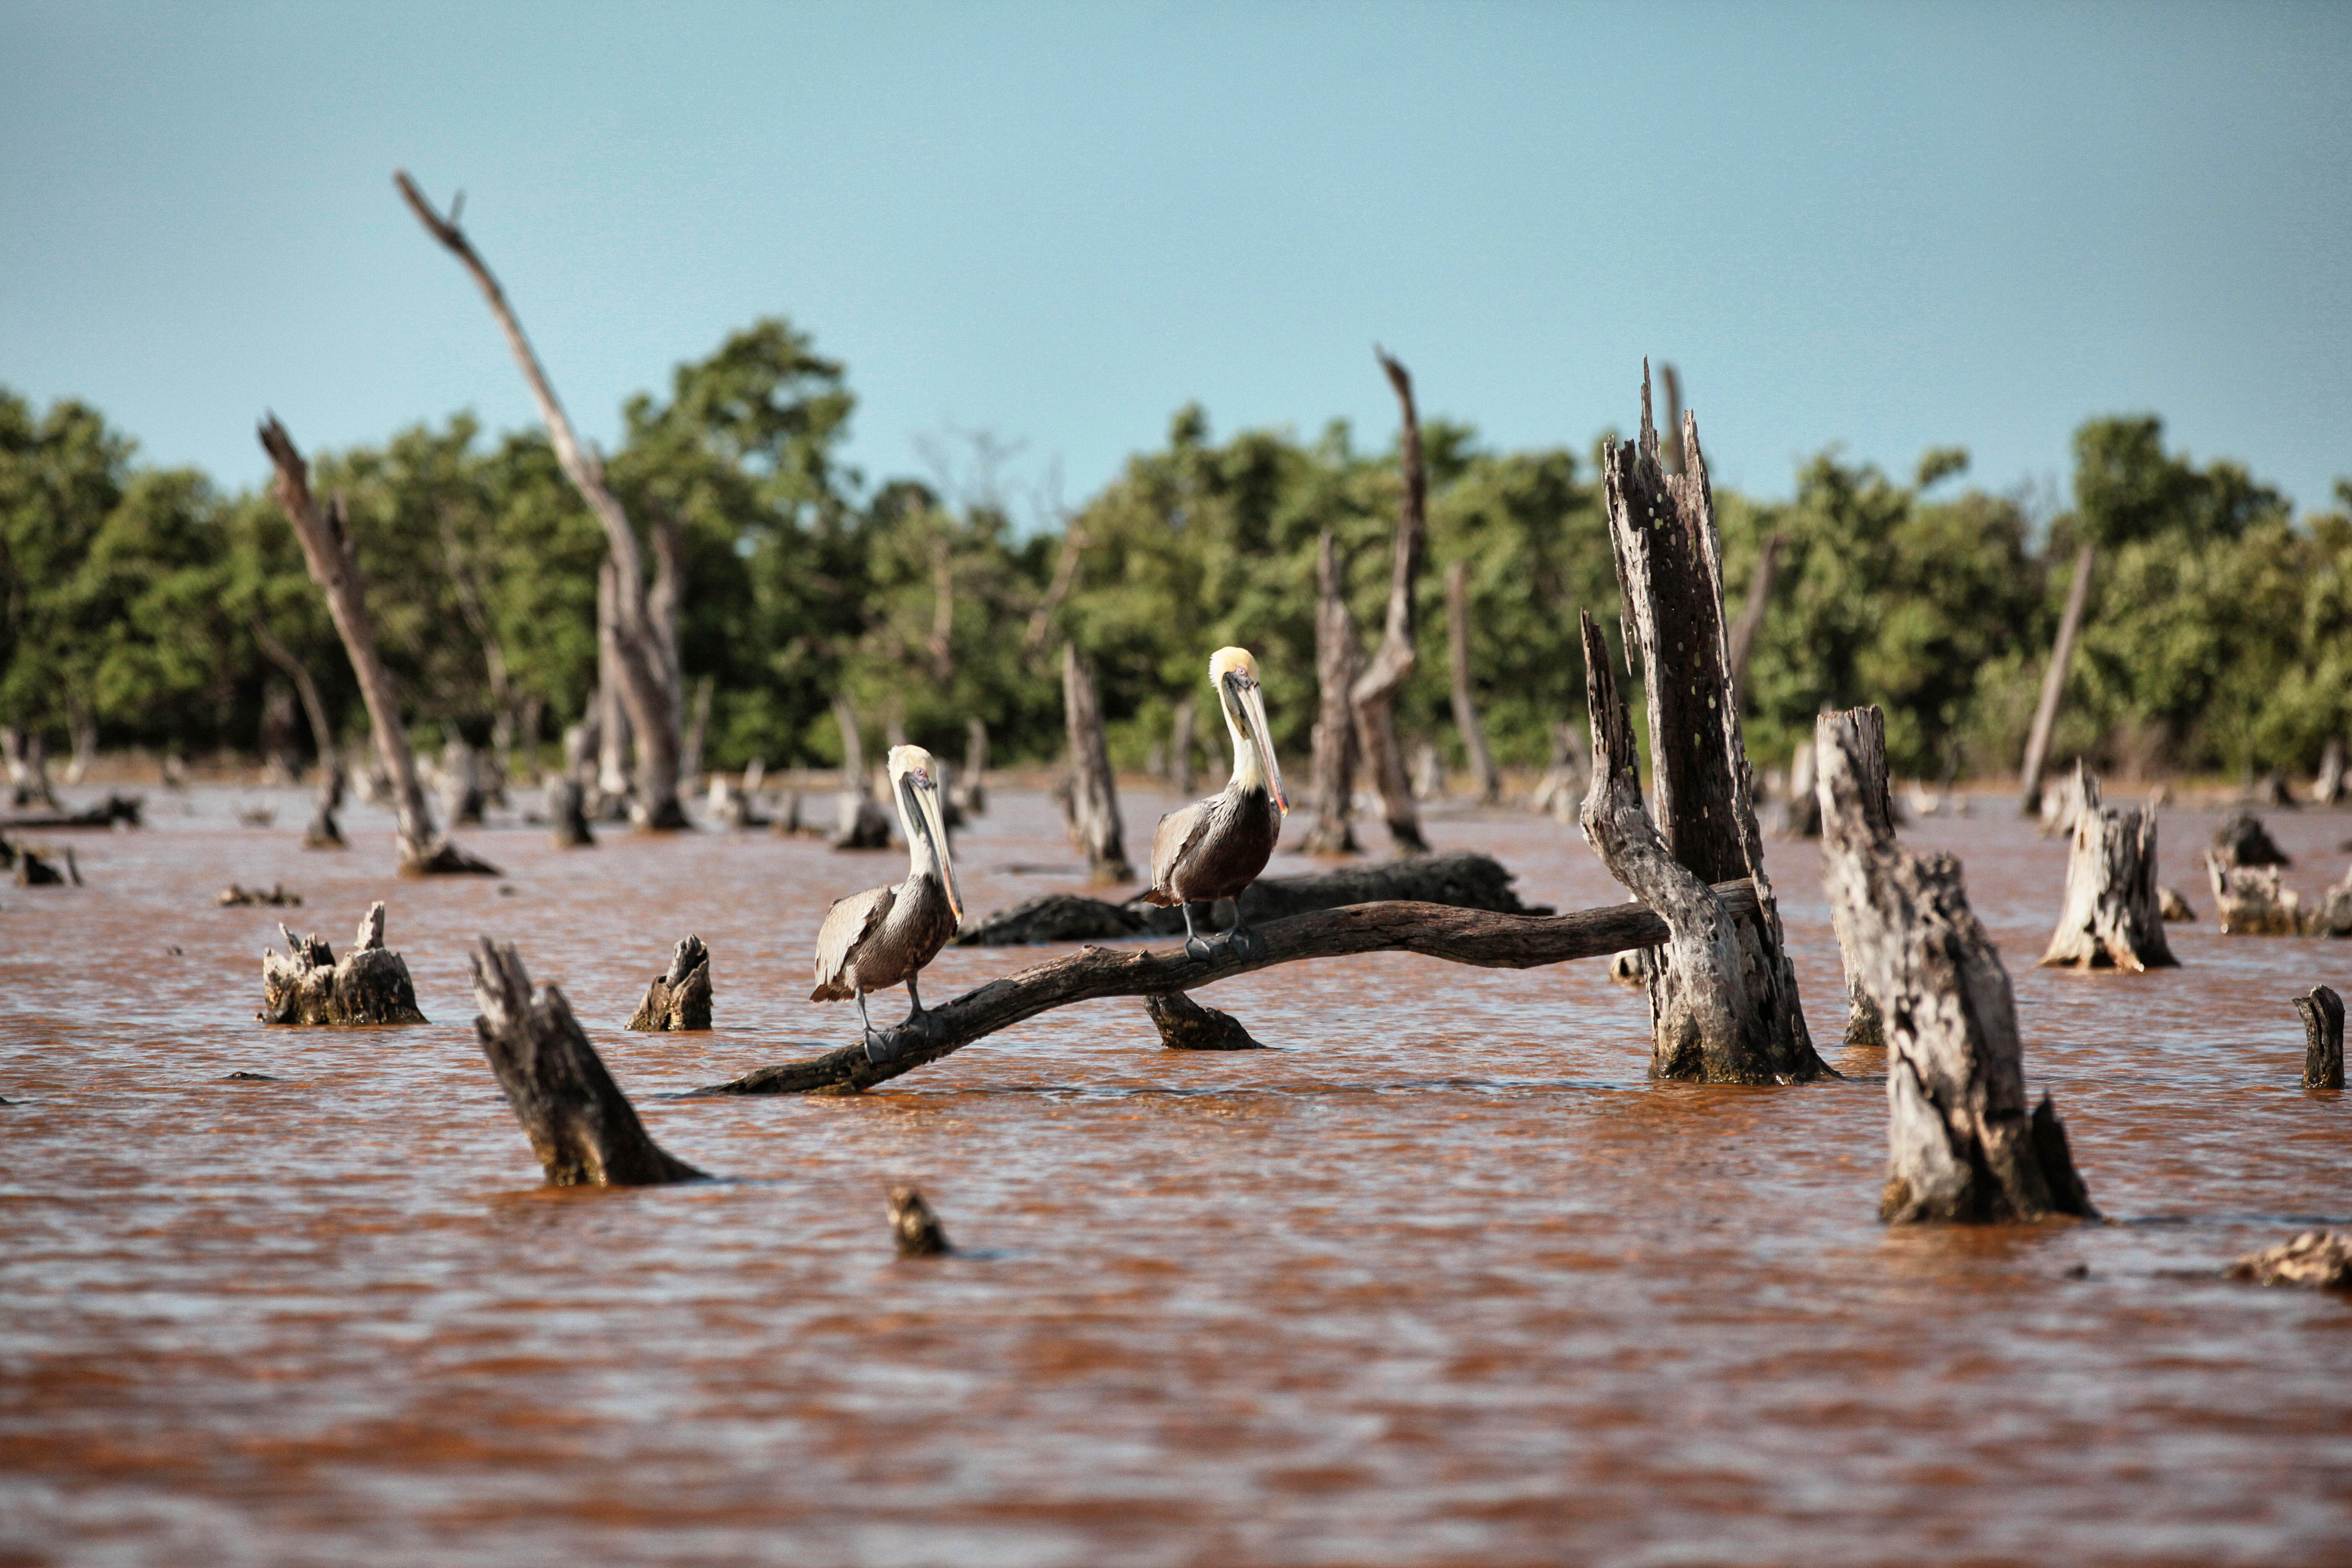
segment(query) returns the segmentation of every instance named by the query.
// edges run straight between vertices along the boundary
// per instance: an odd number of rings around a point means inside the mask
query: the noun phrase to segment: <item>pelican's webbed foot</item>
[[[865,1051],[869,1063],[877,1065],[886,1064],[897,1058],[898,1030],[877,1030],[869,1024],[865,1029],[864,1039]]]
[[[1182,905],[1187,934],[1183,949],[1187,955],[1195,959],[1205,961],[1210,958],[1213,951],[1213,943],[1215,939],[1201,935],[1194,925],[1193,901],[1187,900]]]
[[[1265,942],[1255,930],[1244,922],[1240,916],[1237,903],[1234,924],[1223,934],[1221,940],[1234,955],[1246,959],[1254,959],[1265,952]]]

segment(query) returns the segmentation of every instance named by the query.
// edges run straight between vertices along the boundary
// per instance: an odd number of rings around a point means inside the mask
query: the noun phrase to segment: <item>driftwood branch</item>
[[[478,1006],[477,1033],[483,1050],[541,1161],[550,1185],[648,1185],[706,1179],[703,1172],[666,1153],[650,1137],[582,1030],[559,988],[550,985],[534,992],[516,949],[481,940],[471,960]]]
[[[1850,958],[1883,1018],[1889,1052],[1890,1157],[1880,1216],[1888,1222],[2028,1220],[2053,1214],[2096,1217],[2074,1166],[2063,1127],[2046,1094],[2029,1113],[2011,988],[1999,954],[1969,905],[1958,866],[1948,855],[1923,858],[1905,851],[1867,805],[1868,780],[1885,766],[1863,754],[1880,736],[1844,713],[1824,716],[1816,730],[1826,881],[1842,937],[1851,933]]]
[[[698,1095],[839,1092],[865,1089],[1041,1013],[1083,1001],[1190,992],[1226,979],[1286,963],[1382,951],[1404,951],[1480,967],[1529,969],[1665,942],[1665,923],[1639,905],[1621,904],[1555,916],[1517,916],[1402,901],[1355,904],[1260,925],[1246,956],[1221,944],[1203,959],[1177,949],[1153,950],[1087,948],[989,983],[932,1010],[929,1037],[884,1065],[869,1062],[862,1043],[803,1060],[760,1069],[737,1079],[695,1091]],[[1714,889],[1727,916],[1751,919],[1757,910],[1752,887],[1743,883]]]
[[[1426,850],[1394,711],[1396,694],[1415,668],[1415,589],[1425,545],[1425,472],[1420,431],[1410,375],[1401,363],[1376,350],[1380,363],[1399,400],[1402,414],[1400,512],[1391,555],[1391,575],[1381,645],[1354,683],[1351,694],[1362,761],[1381,795],[1386,823],[1394,847],[1402,854]]]
[[[2069,593],[2032,723],[2021,773],[2023,815],[2035,816],[2041,812],[2041,781],[2074,647],[2086,605],[2095,558],[2095,547],[2085,542],[2078,552]]]

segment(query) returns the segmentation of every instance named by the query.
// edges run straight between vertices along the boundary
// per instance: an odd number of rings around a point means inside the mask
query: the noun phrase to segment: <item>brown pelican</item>
[[[1234,767],[1223,792],[1162,816],[1156,830],[1151,858],[1152,886],[1145,898],[1156,906],[1181,905],[1186,919],[1186,952],[1205,958],[1211,944],[1195,929],[1192,904],[1229,897],[1236,899],[1234,923],[1221,939],[1245,950],[1255,938],[1241,916],[1237,897],[1261,873],[1276,843],[1288,808],[1271,739],[1254,657],[1244,648],[1228,647],[1213,655],[1209,671],[1231,739]]]
[[[901,884],[873,889],[835,901],[824,920],[817,939],[812,1002],[854,997],[860,1015],[868,1058],[878,1063],[892,1059],[906,1031],[923,1033],[929,1023],[917,990],[917,975],[959,928],[962,907],[950,860],[931,754],[920,747],[900,744],[889,752],[887,772],[910,858],[909,874]],[[876,1030],[867,1013],[866,992],[903,983],[908,991],[912,1009],[903,1026],[887,1031]]]

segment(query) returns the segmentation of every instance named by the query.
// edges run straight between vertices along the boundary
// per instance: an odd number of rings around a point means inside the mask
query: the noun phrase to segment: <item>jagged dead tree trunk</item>
[[[989,737],[985,722],[976,715],[967,719],[967,746],[962,776],[957,781],[952,799],[967,816],[984,816],[988,807],[984,777],[989,760]]]
[[[544,986],[534,996],[528,974],[515,949],[481,940],[471,960],[478,1014],[477,1037],[551,1185],[649,1185],[707,1179],[703,1172],[667,1154],[652,1140],[584,1035],[558,986]]]
[[[305,460],[274,415],[263,422],[258,435],[277,470],[271,491],[302,548],[310,574],[321,589],[357,679],[369,718],[374,755],[391,782],[402,875],[498,874],[495,868],[437,837],[399,711],[396,689],[379,656],[365,600],[365,586],[344,521],[341,500],[322,510],[309,488]]]
[[[1123,847],[1123,826],[1094,683],[1074,644],[1064,644],[1063,679],[1071,773],[1067,805],[1070,839],[1087,855],[1091,880],[1097,884],[1123,883],[1134,878]]]
[[[1661,467],[1645,363],[1639,440],[1612,447],[1604,456],[1604,484],[1614,562],[1625,614],[1626,635],[1642,652],[1659,834],[1673,859],[1703,884],[1753,879],[1762,914],[1738,930],[1739,962],[1727,973],[1675,973],[1682,953],[1699,963],[1700,946],[1685,941],[1665,950],[1650,977],[1658,1076],[1738,1081],[1798,1080],[1830,1074],[1811,1046],[1763,857],[1739,713],[1729,682],[1720,547],[1706,461],[1693,413],[1683,416],[1683,473],[1669,478]],[[1588,836],[1594,830],[1593,802],[1611,787],[1601,768],[1596,712],[1595,776],[1583,817]],[[1586,631],[1587,665],[1607,666],[1606,647],[1596,626]],[[1711,1021],[1716,1008],[1728,1008],[1734,1021],[1727,1026]]]
[[[1351,695],[1361,759],[1380,792],[1392,847],[1399,853],[1424,853],[1429,847],[1422,832],[1408,771],[1408,761],[1394,719],[1395,696],[1415,667],[1415,589],[1425,543],[1425,470],[1411,379],[1404,366],[1384,353],[1378,353],[1380,363],[1399,400],[1402,413],[1400,512],[1392,551],[1391,584],[1381,645],[1353,684]]]
[[[1843,746],[1855,771],[1854,791],[1863,827],[1875,842],[1893,843],[1894,819],[1885,757],[1884,714],[1876,705],[1838,712],[1824,712],[1817,720],[1813,754],[1832,744]],[[1863,962],[1853,923],[1842,908],[1832,910],[1849,1005],[1844,1043],[1848,1048],[1884,1050],[1886,1047],[1884,1018],[1863,981]],[[1803,788],[1814,795],[1816,821],[1820,812],[1810,765]]]
[[[1351,692],[1363,667],[1360,640],[1345,596],[1345,571],[1332,530],[1325,529],[1318,541],[1318,598],[1316,626],[1319,710],[1312,730],[1312,800],[1315,822],[1301,846],[1307,854],[1328,857],[1360,853],[1352,829],[1355,780],[1359,746]],[[1187,703],[1184,742],[1189,749],[1191,708]]]
[[[2344,1041],[2345,1011],[2341,998],[2330,986],[2319,985],[2294,1001],[2306,1032],[2306,1049],[2302,1081],[2306,1089],[2340,1089],[2345,1088]]]
[[[257,612],[252,618],[253,636],[260,651],[289,677],[303,709],[311,735],[320,774],[316,787],[313,818],[305,829],[305,847],[342,847],[346,845],[334,815],[341,804],[346,785],[345,769],[334,742],[317,685],[303,663],[271,632]]]
[[[1776,579],[1780,555],[1785,544],[1785,536],[1776,531],[1763,540],[1741,616],[1730,634],[1728,669],[1729,681],[1736,695],[1744,689],[1746,669],[1768,611]]]
[[[633,728],[623,695],[615,572],[609,559],[599,566],[597,607],[598,680],[595,703],[596,767],[596,816],[606,820],[626,820],[631,790],[628,768]]]
[[[2076,639],[2087,603],[2095,548],[2085,542],[2077,554],[2068,596],[2038,703],[2021,773],[2022,815],[2036,816],[2041,812],[2041,781]]]
[[[2157,819],[2153,809],[2103,806],[2097,779],[2083,773],[2062,913],[2041,966],[2070,965],[2079,970],[2111,967],[2135,972],[2177,965],[2163,930],[2162,902],[2157,882]]]
[[[284,957],[267,950],[263,956],[264,1002],[258,1019],[277,1025],[335,1026],[425,1023],[404,959],[384,946],[384,904],[373,902],[359,924],[354,947],[338,963],[322,937],[299,938],[281,923],[279,930],[289,950]]]
[[[667,830],[688,826],[678,795],[681,731],[674,652],[666,643],[648,598],[639,540],[620,503],[606,483],[601,459],[577,437],[499,283],[453,219],[436,211],[404,171],[394,176],[402,195],[425,228],[458,259],[478,284],[508,342],[551,437],[562,470],[604,529],[616,591],[616,642],[622,693],[635,732],[638,763],[635,819],[641,826]]]
[[[1874,737],[1835,714],[1817,726],[1826,878],[1839,931],[1853,933],[1853,959],[1885,1023],[1889,1052],[1890,1158],[1879,1214],[1886,1222],[2030,1220],[2054,1214],[2096,1218],[2071,1157],[2064,1129],[2047,1094],[2028,1111],[2011,990],[1999,954],[1969,906],[1958,863],[1947,855],[1923,858],[1903,850],[1865,804],[1873,772],[1884,777],[1883,753],[1874,765],[1859,752]]]
[[[16,806],[42,805],[56,809],[58,805],[46,768],[46,746],[44,737],[37,731],[25,731],[12,726],[0,729],[0,757],[4,757],[10,781],[12,804]]]
[[[99,742],[99,728],[89,701],[75,689],[68,688],[63,694],[70,755],[62,780],[68,786],[79,784],[96,763]]]
[[[891,817],[883,805],[873,798],[871,778],[865,766],[861,721],[854,700],[845,692],[835,699],[833,709],[843,748],[842,784],[837,795],[836,829],[832,847],[841,849],[880,849],[888,847]]]
[[[1454,720],[1481,804],[1491,806],[1500,801],[1500,780],[1474,699],[1471,677],[1465,563],[1458,561],[1449,566],[1446,581],[1452,702]]]
[[[667,971],[653,979],[625,1028],[640,1031],[707,1031],[712,1027],[712,992],[708,947],[698,935],[691,934],[677,942]]]
[[[2347,772],[2345,745],[2341,737],[2333,737],[2326,743],[2314,786],[2313,798],[2315,804],[2329,805],[2340,805],[2347,795]]]

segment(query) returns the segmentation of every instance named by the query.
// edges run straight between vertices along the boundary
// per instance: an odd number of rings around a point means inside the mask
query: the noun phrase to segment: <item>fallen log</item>
[[[142,826],[143,798],[110,793],[103,802],[83,810],[0,816],[0,829],[45,831],[55,830],[100,830],[110,828],[119,823],[134,828]]]
[[[266,949],[263,957],[264,1001],[257,1017],[264,1023],[309,1026],[425,1023],[404,961],[383,945],[384,904],[373,902],[359,924],[354,948],[338,963],[323,937],[299,938],[282,923],[279,929],[289,950],[284,956]]]
[[[2319,985],[2294,1002],[2306,1032],[2306,1049],[2302,1081],[2306,1089],[2342,1089],[2345,1086],[2343,1038],[2345,1013],[2341,998],[2330,986]]]
[[[470,959],[479,1015],[476,1021],[478,1038],[551,1185],[651,1185],[708,1179],[702,1171],[665,1152],[650,1137],[582,1030],[559,988],[549,984],[534,993],[516,949],[481,939]]]
[[[636,1010],[624,1026],[640,1031],[707,1031],[712,1027],[712,995],[709,951],[698,935],[690,934],[677,943],[667,971],[653,978]]]
[[[1146,1010],[1160,1033],[1163,1046],[1171,1049],[1228,1050],[1265,1048],[1238,1020],[1220,1010],[1202,1005],[1181,993],[1147,994],[1144,998]]]
[[[1549,907],[1526,905],[1512,891],[1513,874],[1493,857],[1475,851],[1458,851],[1371,865],[1349,866],[1307,876],[1259,879],[1241,894],[1239,912],[1249,924],[1351,904],[1401,900],[1510,913],[1550,914]],[[1139,897],[1120,905],[1065,893],[1043,895],[977,921],[954,939],[959,946],[1005,946],[1184,933],[1182,910],[1150,905]],[[1219,900],[1211,918],[1229,921],[1233,913],[1228,900]]]
[[[2321,1289],[2352,1289],[2352,1236],[2317,1230],[2302,1233],[2288,1242],[2244,1255],[2225,1268],[2225,1277],[2266,1286],[2285,1285]]]
[[[1885,1023],[1889,1053],[1890,1154],[1879,1214],[1884,1222],[2031,1220],[2052,1214],[2097,1217],[2071,1159],[2064,1130],[2047,1094],[2028,1113],[2012,993],[1998,952],[1969,907],[1958,862],[1946,854],[1925,858],[1904,850],[1865,805],[1866,780],[1885,766],[1860,754],[1873,738],[1839,714],[1816,726],[1826,879],[1842,937],[1852,934],[1852,958]]]
[[[1481,967],[1528,969],[1664,942],[1666,924],[1646,908],[1628,903],[1548,916],[1514,915],[1403,901],[1361,903],[1255,925],[1258,941],[1244,954],[1220,943],[1207,957],[1193,957],[1181,950],[1085,948],[989,983],[931,1010],[931,1026],[920,1040],[909,1038],[892,1061],[870,1062],[862,1042],[805,1059],[757,1069],[736,1079],[691,1091],[693,1096],[858,1091],[942,1058],[979,1039],[1051,1009],[1089,1000],[1186,992],[1283,963],[1384,951],[1403,951]],[[1744,880],[1713,889],[1727,918],[1752,921],[1758,908],[1753,885]]]
[[[2075,784],[2078,796],[2062,913],[2040,966],[2071,966],[2079,971],[2111,967],[2135,973],[2178,964],[2164,934],[2161,901],[2157,885],[2157,818],[2153,809],[2107,807],[2101,803],[2098,781],[2078,765]]]

